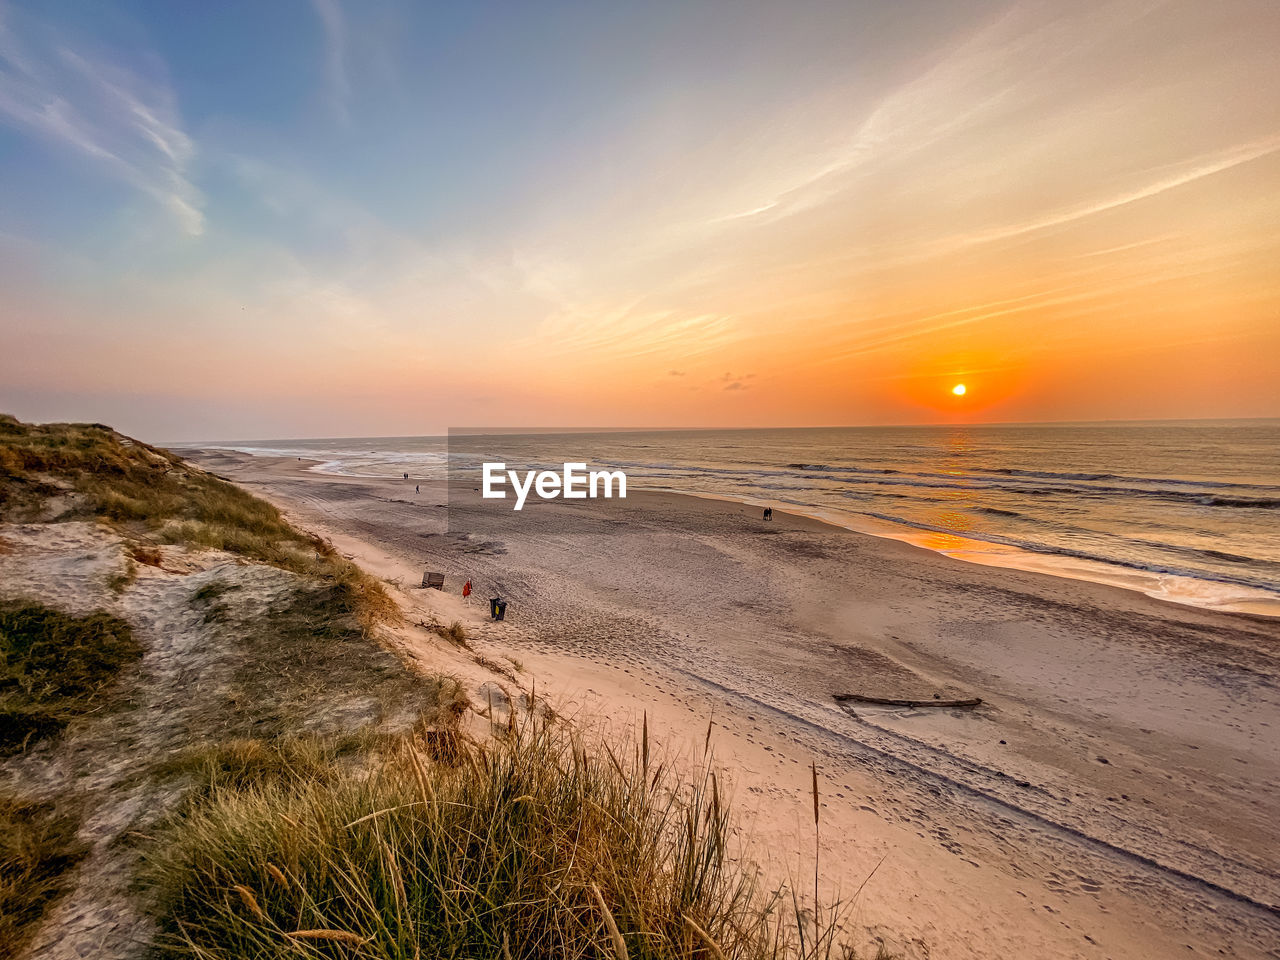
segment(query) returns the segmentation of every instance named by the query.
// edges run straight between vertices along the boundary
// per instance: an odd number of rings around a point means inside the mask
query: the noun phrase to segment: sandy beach
[[[0,960],[433,960],[1280,960],[1280,55],[1280,0],[974,0],[626,3],[352,0],[244,4],[0,1],[0,956]]]
[[[766,524],[754,509],[728,502],[640,491],[614,504],[565,525],[560,503],[539,503],[511,537],[481,539],[447,531],[444,489],[397,481],[342,478],[313,472],[306,461],[184,450],[196,462],[279,505],[295,522],[324,535],[370,571],[399,585],[403,604],[439,621],[462,620],[484,649],[518,664],[520,677],[583,718],[626,724],[646,713],[657,738],[676,753],[702,750],[710,722],[712,750],[730,778],[757,853],[776,876],[812,873],[814,852],[809,764],[817,764],[823,805],[819,845],[824,883],[852,897],[855,940],[909,957],[1280,957],[1280,739],[1280,620],[1175,605],[1118,588],[969,563],[782,513]],[[977,709],[842,708],[835,694],[917,699],[982,697]],[[499,593],[511,603],[506,622],[489,623],[484,599]],[[426,569],[445,572],[445,593],[416,588]],[[464,603],[459,587],[469,577],[476,595]]]

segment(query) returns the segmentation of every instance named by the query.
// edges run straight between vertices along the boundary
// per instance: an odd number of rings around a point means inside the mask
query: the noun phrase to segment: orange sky
[[[0,153],[11,195],[0,209],[0,407],[24,417],[107,420],[152,439],[421,434],[456,425],[738,426],[1280,416],[1280,7],[1269,0],[993,4],[971,0],[929,19],[855,3],[786,20],[770,5],[706,6],[706,16],[632,12],[626,23],[567,20],[579,45],[558,50],[519,46],[519,82],[427,116],[419,65],[350,4],[315,39],[319,101],[288,121],[247,115],[197,85],[151,23],[156,49],[92,44],[72,26],[12,14],[0,36],[0,122],[30,156]],[[402,162],[407,141],[424,136],[474,149],[439,161]],[[43,59],[35,37],[52,35],[82,58],[73,81]],[[490,72],[482,31],[449,69]],[[512,95],[527,98],[502,126],[487,116]]]

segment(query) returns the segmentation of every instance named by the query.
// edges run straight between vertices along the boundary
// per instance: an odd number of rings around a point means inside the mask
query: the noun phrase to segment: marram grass
[[[0,793],[0,957],[19,956],[26,944],[34,935],[47,912],[70,887],[69,878],[75,866],[85,855],[88,847],[77,837],[81,812],[70,802],[39,802],[5,791]]]
[[[353,768],[321,780],[291,777],[286,769],[231,789],[216,787],[172,825],[155,847],[145,872],[161,916],[160,953],[170,957],[209,958],[337,957],[366,958],[683,958],[821,958],[850,955],[837,944],[837,909],[803,910],[790,895],[763,890],[754,867],[738,858],[731,819],[710,767],[682,776],[668,763],[651,769],[648,744],[628,750],[584,738],[544,719],[526,719],[482,746],[467,745],[457,766],[431,763],[409,739],[393,744],[374,770]]]
[[[41,604],[0,600],[0,759],[11,756],[46,738],[57,736],[76,718],[102,710],[120,674],[143,656],[143,649],[127,622],[101,611],[82,616],[72,616]]]

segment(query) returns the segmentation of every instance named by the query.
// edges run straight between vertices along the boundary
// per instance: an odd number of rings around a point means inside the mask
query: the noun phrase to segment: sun
[[[962,396],[966,394],[966,388],[965,384],[961,383],[954,386],[951,391],[955,396]]]

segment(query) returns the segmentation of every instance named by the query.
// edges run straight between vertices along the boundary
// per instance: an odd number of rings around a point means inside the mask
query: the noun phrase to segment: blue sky
[[[1277,414],[1274,356],[1280,126],[1280,19],[1272,2],[1055,2],[555,3],[262,2],[250,3],[0,3],[0,407],[25,417],[106,420],[151,438],[422,433],[456,423],[781,424]],[[964,411],[938,405],[957,377],[973,381]]]

